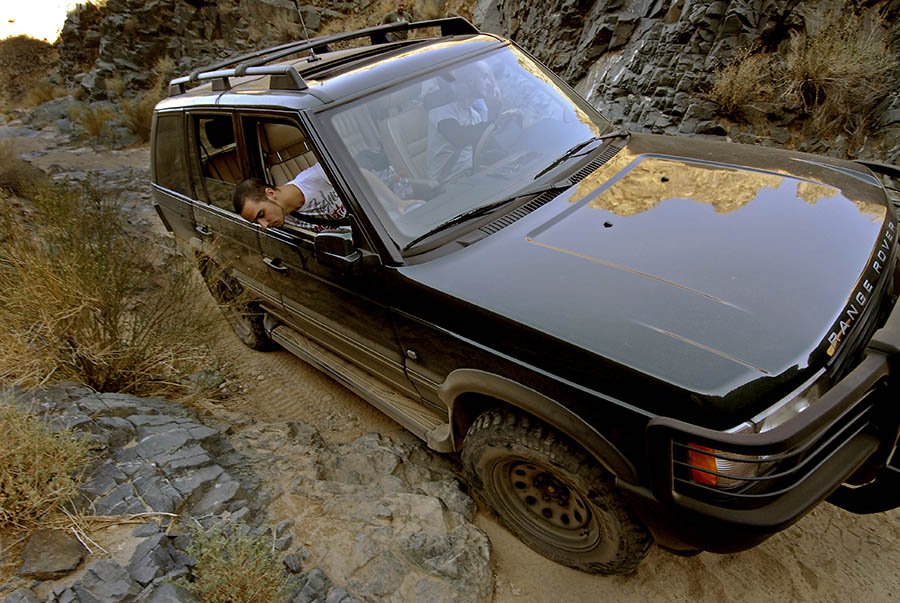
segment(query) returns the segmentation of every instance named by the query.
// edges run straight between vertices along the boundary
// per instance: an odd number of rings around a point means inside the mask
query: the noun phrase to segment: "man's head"
[[[248,221],[257,223],[264,229],[283,226],[285,217],[285,211],[277,202],[277,187],[272,187],[259,178],[250,178],[239,183],[233,193],[232,200],[235,211]]]

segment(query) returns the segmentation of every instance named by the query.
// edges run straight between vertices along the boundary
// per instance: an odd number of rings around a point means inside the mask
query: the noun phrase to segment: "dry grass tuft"
[[[221,529],[206,531],[192,530],[193,540],[187,551],[197,562],[193,570],[193,581],[184,580],[181,584],[206,603],[251,603],[283,600],[286,593],[286,578],[281,565],[273,555],[268,539],[264,536],[255,536],[236,533],[226,534]]]
[[[771,103],[772,91],[771,72],[767,57],[757,53],[757,47],[753,45],[738,52],[734,61],[716,74],[710,97],[718,103],[723,114],[730,117],[739,118],[746,115],[748,108],[755,107],[762,109]]]
[[[79,124],[88,138],[93,139],[101,138],[107,131],[110,123],[114,117],[113,109],[110,106],[101,104],[84,104],[73,107],[69,116],[73,121]]]
[[[144,93],[135,99],[124,99],[119,103],[122,110],[122,121],[129,131],[133,134],[142,142],[148,142],[150,139],[153,111],[156,104],[162,97],[160,90],[156,88]]]
[[[76,494],[78,482],[74,477],[85,465],[89,456],[88,445],[69,431],[52,431],[44,423],[12,406],[9,401],[0,399],[0,432],[3,436],[0,440],[0,531],[27,531],[35,528]]]
[[[66,95],[66,90],[61,86],[54,84],[47,80],[45,80],[37,83],[26,92],[22,102],[25,107],[34,107],[41,104]]]
[[[12,140],[0,140],[0,198],[4,190],[18,196],[22,195],[42,181],[46,177],[41,171],[19,157],[18,153]]]
[[[105,89],[109,96],[113,98],[121,98],[126,89],[126,84],[124,76],[118,73],[116,76],[109,78],[105,81]]]
[[[193,390],[183,377],[215,363],[210,348],[214,316],[196,303],[200,286],[190,265],[176,257],[161,268],[149,257],[153,246],[122,230],[124,218],[115,202],[95,188],[41,187],[28,202],[27,223],[22,217],[24,211],[5,202],[0,209],[0,287],[4,293],[0,301],[0,382],[29,385],[70,380],[80,382],[100,391],[117,391],[139,395],[179,395]]]

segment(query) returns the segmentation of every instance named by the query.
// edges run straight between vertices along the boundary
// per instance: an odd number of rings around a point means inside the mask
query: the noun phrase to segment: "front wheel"
[[[478,497],[495,512],[503,524],[527,545],[540,554],[556,562],[588,573],[607,574],[628,574],[633,572],[648,553],[652,538],[647,530],[623,503],[614,491],[612,477],[580,448],[544,424],[528,416],[501,410],[491,410],[481,415],[470,428],[464,443],[462,459],[468,479]]]
[[[209,260],[200,262],[200,270],[203,278],[224,316],[234,332],[245,345],[255,350],[262,351],[269,351],[276,347],[274,343],[269,337],[264,326],[264,319],[265,315],[256,302],[249,300],[242,286],[235,279]]]

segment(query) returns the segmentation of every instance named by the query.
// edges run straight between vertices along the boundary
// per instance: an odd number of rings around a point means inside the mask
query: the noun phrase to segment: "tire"
[[[210,260],[200,262],[200,270],[206,284],[231,328],[244,345],[258,351],[269,351],[275,349],[276,345],[269,337],[264,326],[265,313],[256,302],[246,299],[246,294],[242,286],[232,277],[219,268]]]
[[[536,419],[504,410],[492,410],[480,415],[470,428],[464,441],[462,460],[468,480],[478,498],[496,514],[504,525],[529,547],[550,560],[589,573],[613,575],[633,573],[647,554],[652,543],[651,535],[614,492],[612,477],[579,447]]]

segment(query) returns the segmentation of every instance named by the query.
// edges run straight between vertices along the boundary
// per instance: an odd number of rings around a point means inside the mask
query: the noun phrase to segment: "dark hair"
[[[253,177],[243,181],[236,186],[233,192],[232,199],[233,207],[238,214],[241,214],[247,200],[260,200],[265,199],[265,189],[273,187],[261,179]]]

